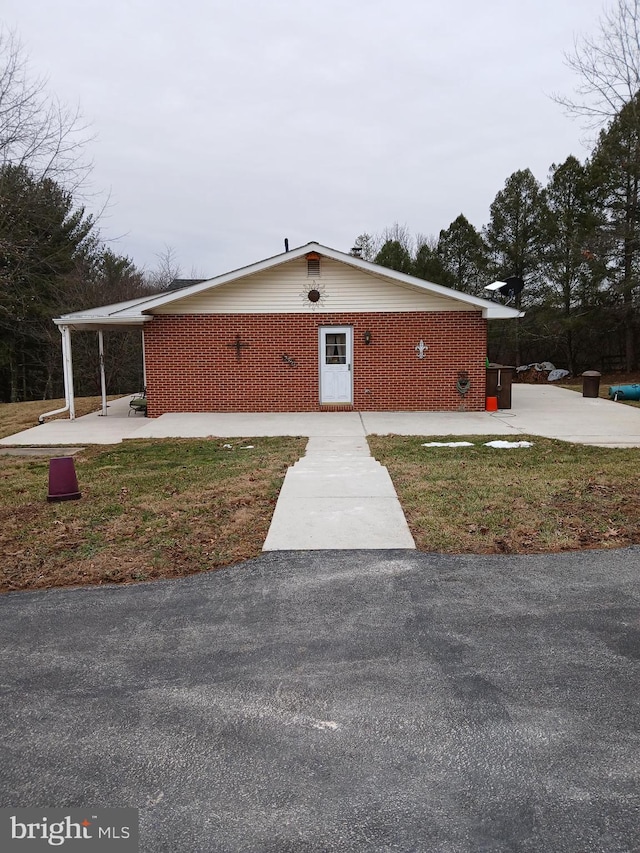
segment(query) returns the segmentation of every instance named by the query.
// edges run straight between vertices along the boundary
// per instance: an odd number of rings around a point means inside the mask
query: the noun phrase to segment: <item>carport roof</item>
[[[140,325],[151,319],[153,315],[146,315],[142,313],[143,306],[156,296],[154,295],[118,303],[83,310],[63,315],[53,321],[56,325],[84,329],[99,328],[104,326],[133,325]]]

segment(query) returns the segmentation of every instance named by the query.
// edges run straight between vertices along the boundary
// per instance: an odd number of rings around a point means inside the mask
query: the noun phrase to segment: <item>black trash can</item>
[[[498,401],[498,409],[511,409],[512,405],[512,384],[516,367],[490,363],[487,369],[486,388],[486,397],[496,397]]]
[[[582,396],[586,398],[597,398],[599,395],[599,389],[601,373],[596,371],[586,371],[582,374],[583,386]]]

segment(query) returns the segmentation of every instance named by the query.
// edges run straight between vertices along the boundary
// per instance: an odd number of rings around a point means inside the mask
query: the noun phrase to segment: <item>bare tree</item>
[[[179,263],[176,250],[169,245],[165,245],[162,251],[156,254],[157,264],[155,268],[145,276],[148,286],[155,291],[162,291],[168,289],[175,280],[180,278],[181,274],[181,267]]]
[[[554,100],[565,108],[568,113],[586,118],[589,127],[595,127],[606,123],[615,117],[625,105],[632,104],[640,88],[640,0],[616,0],[613,6],[605,11],[600,19],[598,33],[593,37],[582,37],[575,40],[573,52],[565,55],[566,62],[580,79],[575,98],[555,94]]]
[[[396,244],[399,249],[410,258],[414,253],[415,241],[408,227],[395,222],[392,226],[387,226],[381,233],[373,234],[366,232],[361,234],[356,238],[352,252],[364,260],[373,261],[377,258],[385,245]]]
[[[438,250],[438,239],[435,235],[431,234],[428,235],[421,232],[417,232],[415,238],[415,248],[417,253],[423,246],[434,252]]]
[[[381,243],[393,242],[397,242],[409,255],[413,255],[415,247],[415,241],[407,225],[401,225],[396,221],[392,226],[386,227],[381,236]]]
[[[380,248],[380,239],[377,235],[373,235],[365,231],[357,237],[352,248],[351,253],[368,261],[373,261]]]
[[[78,109],[70,109],[48,93],[44,78],[31,76],[23,47],[14,33],[0,28],[0,166],[26,167],[37,178],[51,178],[73,192],[86,178],[91,166],[84,159],[83,152],[89,136]]]

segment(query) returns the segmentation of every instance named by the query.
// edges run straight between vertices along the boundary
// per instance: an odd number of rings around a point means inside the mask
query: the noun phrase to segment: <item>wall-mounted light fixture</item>
[[[364,331],[363,338],[365,345],[369,345],[371,343],[372,337],[371,332],[367,330],[368,331]]]

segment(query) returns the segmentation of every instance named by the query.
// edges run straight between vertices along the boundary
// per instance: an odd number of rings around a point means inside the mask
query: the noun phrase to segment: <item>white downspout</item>
[[[69,386],[67,374],[67,344],[71,339],[67,337],[68,327],[64,326],[59,326],[59,330],[61,334],[63,372],[63,376],[65,399],[65,406],[61,408],[44,413],[39,416],[38,421],[40,425],[44,423],[44,419],[48,417],[70,411],[70,399]]]
[[[145,339],[144,326],[141,330],[142,342],[143,376],[143,390],[146,394],[147,381],[146,372],[146,364],[145,343]]]
[[[98,329],[99,359],[101,388],[102,404],[102,411],[101,416],[107,417],[106,379],[105,379],[104,356],[104,348],[103,331]]]

